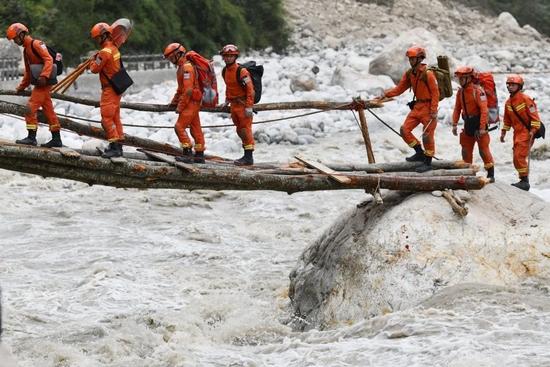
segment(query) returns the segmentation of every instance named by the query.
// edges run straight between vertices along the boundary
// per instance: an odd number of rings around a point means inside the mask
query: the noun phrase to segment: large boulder
[[[407,49],[412,46],[417,45],[426,48],[427,52],[427,59],[424,61],[430,64],[437,64],[437,56],[442,55],[448,56],[451,68],[456,64],[454,60],[441,44],[435,35],[423,28],[416,28],[402,34],[388,45],[382,52],[370,62],[369,73],[376,75],[389,75],[396,84],[400,80],[404,72],[410,67],[408,59],[405,55]]]
[[[360,72],[350,67],[345,66],[341,67],[336,67],[330,82],[331,85],[338,85],[350,92],[355,93],[359,93],[364,92],[368,95],[373,96],[377,96],[382,94],[383,90],[393,87],[394,84],[391,78],[385,75],[372,75],[366,72]]]
[[[296,268],[292,271],[289,294],[296,319],[303,321],[296,326],[300,329],[324,329],[357,322],[373,316],[409,308],[421,303],[445,287],[468,283],[477,283],[498,286],[514,286],[532,277],[548,279],[550,272],[550,205],[534,195],[504,184],[492,184],[480,191],[462,192],[470,212],[464,219],[455,215],[445,199],[428,193],[412,194],[394,192],[386,196],[383,205],[369,204],[343,216],[303,253]]]

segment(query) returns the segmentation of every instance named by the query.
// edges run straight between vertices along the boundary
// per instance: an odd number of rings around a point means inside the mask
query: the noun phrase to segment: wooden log
[[[44,177],[56,177],[84,182],[91,185],[98,184],[117,187],[136,188],[202,189],[217,190],[271,190],[291,193],[303,191],[381,188],[408,191],[427,191],[442,190],[446,188],[457,189],[481,189],[485,183],[483,179],[471,176],[449,177],[406,177],[372,174],[359,177],[349,176],[351,180],[349,184],[341,184],[324,175],[302,175],[298,176],[262,174],[238,168],[221,170],[209,169],[201,169],[196,172],[185,173],[173,166],[165,165],[151,165],[130,161],[114,165],[110,160],[92,156],[82,156],[78,159],[69,159],[52,149],[11,144],[0,144],[0,168],[40,175]]]
[[[295,156],[295,158],[309,166],[316,169],[322,173],[326,174],[338,182],[344,184],[348,184],[351,180],[347,177],[342,174],[335,171],[327,167],[321,163],[308,160],[300,156]]]
[[[414,171],[389,172],[385,172],[384,175],[394,176],[411,177],[426,177],[449,176],[476,176],[477,170],[470,168],[465,168],[463,169],[443,169],[431,170],[427,172],[422,173],[418,173]],[[364,172],[360,171],[349,171],[347,175],[354,175],[360,172],[364,174]]]
[[[348,110],[355,109],[357,103],[351,102],[306,101],[299,101],[295,102],[267,103],[261,104],[257,104],[253,107],[255,111],[292,110],[308,109],[327,110]],[[151,112],[174,112],[176,107],[172,107],[166,104],[157,104],[135,103],[121,102],[121,108]],[[99,107],[99,101],[86,99],[54,93],[52,98],[69,102],[81,104],[95,107]],[[208,112],[220,112],[229,113],[229,107],[215,107],[213,108],[201,108],[201,111]],[[369,108],[379,108],[383,106],[383,103],[376,101],[361,101]],[[14,90],[0,90],[0,95],[17,95]],[[22,91],[19,95],[26,96],[30,96],[30,91]]]
[[[463,202],[455,196],[450,190],[447,189],[442,192],[442,195],[447,201],[450,205],[453,211],[457,214],[462,217],[465,217],[468,213],[468,209],[465,207],[466,206],[459,204]]]
[[[161,152],[173,155],[181,155],[182,151],[180,148],[167,144],[160,143],[149,139],[141,138],[125,134],[124,145],[128,145],[143,148],[148,150]],[[104,131],[101,127],[95,127],[79,123],[67,118],[59,117],[59,121],[62,128],[73,131],[79,135],[83,135],[105,140],[106,139]],[[0,101],[0,113],[7,113],[21,116],[25,116],[26,107],[15,104]],[[47,123],[46,119],[42,112],[38,113],[38,118],[40,122]]]
[[[139,149],[140,152],[142,152],[148,156],[155,159],[175,166],[185,171],[186,172],[196,172],[198,169],[193,166],[192,164],[188,164],[181,162],[176,161],[174,157],[172,156],[165,155],[161,153],[157,153],[148,151],[147,150]]]
[[[363,108],[359,108],[358,111],[360,123],[361,130],[365,145],[367,153],[368,163],[372,164],[376,163],[375,160],[369,133],[365,114]]]
[[[397,172],[400,171],[414,171],[414,169],[422,164],[421,162],[408,162],[404,161],[402,162],[396,162],[369,164],[355,164],[333,163],[325,163],[325,165],[336,171],[365,171],[369,173]],[[456,169],[471,168],[477,171],[479,170],[479,166],[466,163],[462,161],[453,161],[440,160],[436,161],[432,161],[432,165],[433,169]]]

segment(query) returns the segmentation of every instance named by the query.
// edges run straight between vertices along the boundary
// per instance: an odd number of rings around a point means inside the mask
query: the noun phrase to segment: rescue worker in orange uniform
[[[179,115],[175,127],[175,131],[178,138],[183,149],[183,156],[176,157],[176,160],[188,163],[205,163],[204,153],[205,147],[205,141],[201,126],[199,114],[202,98],[202,92],[199,86],[198,76],[194,65],[185,57],[186,49],[180,43],[171,43],[164,49],[164,57],[177,66],[176,76],[177,74],[178,87],[170,105],[176,107],[176,111]],[[186,131],[189,128],[194,141],[194,145],[195,153],[194,158],[192,150],[193,145]]]
[[[100,109],[102,120],[102,126],[105,132],[107,140],[111,143],[101,156],[105,158],[118,157],[123,156],[122,143],[124,139],[123,126],[120,117],[120,107],[121,95],[117,94],[111,85],[109,80],[120,70],[121,66],[120,60],[121,56],[119,51],[112,41],[111,34],[111,27],[106,23],[101,22],[94,25],[91,30],[91,38],[102,48],[94,57],[89,67],[90,71],[96,74],[100,74],[100,80],[102,92],[100,102]]]
[[[415,154],[405,159],[410,162],[419,161],[424,163],[415,170],[418,172],[425,172],[432,169],[431,165],[432,159],[435,154],[435,144],[434,137],[437,124],[437,118],[439,99],[439,91],[436,77],[432,71],[427,70],[427,65],[421,62],[426,58],[426,50],[421,47],[415,46],[408,49],[406,52],[411,68],[404,73],[398,85],[393,88],[386,90],[381,98],[388,98],[400,95],[408,89],[412,88],[414,95],[413,101],[408,104],[411,110],[400,129],[402,138],[409,146],[415,150]],[[424,146],[424,151],[422,145],[412,132],[419,124],[423,124],[422,142]]]
[[[506,85],[510,95],[505,104],[504,124],[501,132],[500,141],[504,143],[506,133],[510,128],[514,128],[513,153],[513,161],[515,169],[517,170],[520,181],[511,185],[526,191],[530,190],[528,160],[531,147],[534,141],[534,136],[541,127],[541,122],[536,105],[533,99],[522,92],[524,81],[522,77],[516,74],[507,76]]]
[[[17,144],[37,145],[36,136],[38,126],[37,111],[41,107],[47,119],[52,137],[50,141],[41,145],[45,147],[61,147],[62,143],[60,133],[60,126],[58,118],[54,110],[50,94],[51,85],[47,85],[53,70],[53,59],[49,53],[46,46],[42,41],[32,38],[27,27],[20,23],[14,23],[7,28],[6,35],[8,40],[12,40],[18,45],[24,47],[24,59],[25,69],[23,79],[15,90],[19,93],[26,89],[32,82],[35,86],[32,91],[27,106],[29,112],[25,115],[26,127],[28,131],[28,136],[20,140],[15,140]],[[39,64],[43,65],[41,73],[36,81],[32,81],[31,65]]]
[[[224,46],[220,52],[226,65],[223,72],[223,76],[226,87],[226,100],[225,105],[229,104],[233,122],[236,127],[237,133],[241,139],[244,152],[243,157],[234,161],[234,165],[253,165],[253,154],[255,142],[252,131],[253,111],[254,97],[255,95],[253,82],[249,72],[245,68],[241,68],[240,77],[238,78],[237,73],[239,65],[236,61],[240,52],[238,48],[233,44],[229,44]],[[243,83],[238,83],[241,79]]]
[[[461,114],[464,121],[464,128],[460,134],[460,144],[462,147],[462,157],[465,162],[472,163],[473,159],[473,151],[475,143],[477,142],[480,155],[484,163],[484,166],[487,171],[487,177],[490,182],[495,182],[494,173],[494,161],[489,147],[490,143],[490,137],[487,130],[488,120],[488,115],[487,98],[483,89],[479,85],[474,84],[475,72],[474,68],[469,66],[463,66],[458,68],[455,72],[461,86],[457,92],[454,110],[452,118],[452,134],[457,137],[457,126]]]

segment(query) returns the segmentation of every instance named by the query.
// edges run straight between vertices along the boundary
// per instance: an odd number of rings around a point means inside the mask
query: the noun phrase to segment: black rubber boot
[[[58,132],[52,132],[52,139],[48,142],[44,144],[41,144],[42,147],[49,147],[47,148],[56,147],[62,147],[62,143],[59,130]]]
[[[422,162],[426,159],[425,158],[424,152],[420,144],[418,144],[414,146],[415,152],[415,154],[409,157],[406,157],[406,161],[411,162],[419,161]]]
[[[36,136],[37,130],[30,130],[29,128],[28,132],[28,136],[26,138],[18,140],[16,140],[16,144],[32,145],[35,146],[37,145]]]
[[[175,159],[177,161],[185,163],[194,163],[194,161],[193,156],[191,148],[183,148],[183,152],[182,156],[176,156]]]
[[[520,181],[516,183],[510,184],[520,189],[525,191],[529,191],[530,187],[528,176],[523,176],[525,177],[520,177]]]
[[[417,167],[415,171],[418,173],[423,173],[432,170],[431,161],[432,163],[432,157],[430,157],[426,156],[421,166]]]
[[[205,161],[204,152],[202,151],[195,151],[194,158],[193,157],[194,163],[198,163],[202,164],[206,162]]]
[[[253,150],[244,150],[244,156],[239,159],[234,161],[234,164],[238,166],[254,165],[253,164]]]
[[[494,167],[492,167],[487,169],[487,180],[488,178],[490,183],[494,183],[495,182],[494,171]]]
[[[102,155],[103,158],[108,158],[121,157],[123,154],[122,150],[122,146],[120,143],[116,142],[112,142]]]

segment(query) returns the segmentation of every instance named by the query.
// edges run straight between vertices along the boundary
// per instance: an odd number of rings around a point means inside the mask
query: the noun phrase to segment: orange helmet
[[[8,40],[12,40],[16,37],[22,32],[26,32],[28,33],[29,31],[27,27],[21,23],[13,23],[7,28],[6,32],[6,36]]]
[[[410,58],[413,57],[418,57],[425,58],[426,56],[426,52],[424,48],[417,46],[412,46],[414,47],[410,47],[406,52],[406,56]]]
[[[172,43],[167,46],[166,47],[163,54],[165,59],[167,58],[173,53],[177,51],[184,53],[186,53],[186,50],[181,44],[177,43]]]
[[[517,84],[521,86],[523,86],[524,82],[523,78],[520,75],[516,74],[511,74],[513,75],[509,75],[506,80],[506,84]]]
[[[232,44],[228,44],[224,46],[220,52],[220,53],[222,56],[227,55],[239,55],[240,52],[239,51],[238,47]]]
[[[111,34],[112,31],[110,26],[106,23],[102,22],[95,24],[92,28],[90,32],[91,36],[91,38],[94,38],[102,35],[106,33]]]
[[[457,68],[455,72],[455,76],[459,77],[464,76],[470,76],[475,77],[476,75],[475,69],[473,67],[469,66],[461,66]]]

